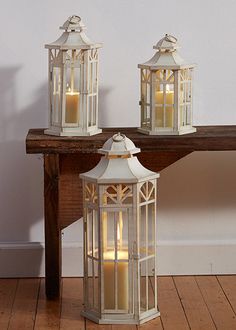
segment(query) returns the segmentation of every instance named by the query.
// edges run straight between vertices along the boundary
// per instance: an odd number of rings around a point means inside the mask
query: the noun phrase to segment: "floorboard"
[[[17,279],[0,279],[0,329],[4,330],[8,328],[10,318],[14,301],[16,291],[17,287],[18,281]]]
[[[216,328],[201,293],[197,284],[194,277],[190,276],[178,276],[173,278],[183,307],[191,330],[211,330]]]
[[[84,319],[80,314],[83,307],[83,282],[82,278],[64,278],[62,284],[62,294],[60,299],[56,300],[47,300],[45,294],[45,279],[0,279],[0,330],[118,330],[184,330],[188,329],[195,330],[236,330],[236,275],[223,275],[221,276],[164,276],[158,278],[158,305],[160,310],[161,316],[144,324],[139,326],[131,325],[98,325],[91,321]]]
[[[61,313],[60,326],[60,330],[85,330],[85,323],[84,318],[80,315],[83,305],[83,282],[82,278],[63,278],[62,290]]]
[[[158,305],[160,310],[162,323],[164,329],[173,330],[184,330],[189,329],[189,327],[183,308],[181,303],[172,277],[158,277],[158,288],[159,292],[158,299]]]
[[[221,276],[217,276],[217,278],[230,304],[235,313],[236,313],[236,276],[230,275],[225,275]]]
[[[30,330],[34,328],[35,321],[39,289],[40,279],[20,279],[17,288],[14,302],[9,323],[8,330]]]
[[[58,330],[60,325],[60,299],[52,300],[48,300],[46,299],[45,290],[45,281],[43,278],[41,281],[40,288],[36,317],[34,330]]]
[[[216,277],[214,276],[196,276],[197,283],[202,294],[205,302],[213,319],[217,329],[220,330],[236,330],[236,316],[231,306],[220,285]]]

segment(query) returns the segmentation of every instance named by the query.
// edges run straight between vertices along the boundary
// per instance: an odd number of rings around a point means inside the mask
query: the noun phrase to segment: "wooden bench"
[[[60,137],[44,135],[44,129],[30,129],[26,139],[26,152],[30,154],[44,154],[44,201],[45,223],[45,247],[46,269],[46,293],[48,298],[57,298],[60,294],[61,270],[61,230],[82,217],[82,188],[79,174],[93,168],[98,162],[101,156],[96,153],[98,148],[102,147],[103,143],[114,134],[118,132],[124,133],[134,142],[137,147],[141,148],[141,153],[137,155],[142,164],[146,167],[156,172],[160,171],[178,160],[195,151],[223,151],[236,150],[236,126],[199,126],[196,133],[179,136],[148,136],[137,132],[136,128],[105,128],[101,134],[89,137]]]

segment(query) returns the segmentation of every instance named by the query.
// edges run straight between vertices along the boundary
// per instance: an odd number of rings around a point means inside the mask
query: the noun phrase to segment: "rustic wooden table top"
[[[167,151],[184,151],[188,152],[197,151],[211,151],[236,150],[236,125],[232,126],[197,126],[197,133],[193,133],[179,136],[150,136],[139,133],[136,128],[132,127],[124,128],[104,128],[102,133],[100,134],[89,137],[62,137],[46,135],[43,133],[45,129],[30,129],[26,139],[26,153],[41,153],[46,154],[55,153],[59,154],[78,153],[95,153],[99,147],[100,149],[105,141],[114,134],[118,132],[124,133],[128,137],[144,152]]]

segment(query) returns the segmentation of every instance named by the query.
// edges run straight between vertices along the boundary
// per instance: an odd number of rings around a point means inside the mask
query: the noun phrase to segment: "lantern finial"
[[[85,30],[85,26],[82,21],[80,16],[76,15],[71,15],[60,28],[66,31],[73,31],[78,30],[76,31],[83,32],[81,31]]]
[[[113,137],[112,138],[114,142],[119,142],[123,141],[126,137],[125,135],[120,133],[119,131],[117,134],[113,135]]]
[[[105,142],[102,148],[98,150],[99,153],[107,155],[131,155],[140,152],[140,149],[136,147],[132,141],[123,134],[119,132],[118,132]]]
[[[165,37],[160,40],[159,40],[157,44],[152,47],[155,49],[159,49],[157,50],[166,52],[165,51],[169,52],[174,51],[178,48],[179,48],[179,46],[177,42],[177,38],[169,34],[165,34]]]

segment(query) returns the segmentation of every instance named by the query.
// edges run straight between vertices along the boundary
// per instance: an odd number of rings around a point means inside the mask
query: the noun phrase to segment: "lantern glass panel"
[[[153,257],[147,260],[148,276],[148,309],[151,309],[155,307],[155,294],[156,286],[155,269],[155,257]]]
[[[89,256],[93,256],[93,210],[89,209],[88,208],[87,217],[87,253]]]
[[[174,72],[171,70],[163,70],[165,69],[156,71],[155,84],[155,126],[158,128],[166,128],[173,127],[174,121],[173,123],[174,113]]]
[[[153,200],[153,202],[147,205],[147,209],[148,225],[148,255],[154,255],[155,253],[155,203]]]
[[[60,115],[59,117],[61,106],[61,85],[62,87],[61,80],[61,68],[59,67],[54,66],[53,68],[52,75],[52,79],[51,83],[52,89],[52,93],[50,94],[52,99],[51,98],[52,112],[52,120],[53,124],[58,124],[60,119]]]
[[[96,125],[96,116],[97,100],[97,95],[90,95],[88,99],[88,110],[89,108],[88,116],[88,126],[90,127]]]
[[[151,97],[151,84],[150,86],[151,80],[151,75],[150,70],[144,69],[142,69],[141,72],[141,113],[142,127],[146,127],[150,128],[151,126],[151,113],[150,109]]]
[[[140,206],[140,224],[139,222],[140,230],[140,256],[141,258],[145,258],[147,256],[154,255],[155,251],[155,202],[153,201],[154,202],[150,203]]]
[[[91,61],[89,65],[90,67],[90,71],[89,69],[90,73],[89,86],[89,92],[92,94],[96,94],[97,92],[97,61],[92,61],[92,63]]]
[[[85,263],[87,263],[87,275],[85,272],[85,283],[88,293],[87,304],[91,309],[98,310],[99,306],[98,295],[99,297],[99,281],[98,262],[99,254],[98,243],[99,225],[97,207],[97,199],[98,201],[97,192],[97,188],[95,184],[87,182],[85,182],[84,187],[84,195],[85,209],[86,221],[85,252],[86,256]]]
[[[141,258],[145,257],[149,255],[153,255],[155,252],[155,184],[151,181],[147,181],[141,185],[139,192],[140,213],[139,218],[139,222],[140,230],[139,228],[140,236],[140,254]]]
[[[97,50],[92,50],[90,51],[89,52],[89,77],[88,88],[89,92],[88,101],[88,125],[89,127],[94,126],[96,125],[97,119],[97,99],[98,85],[97,81],[98,71],[98,54]]]
[[[140,268],[139,266],[140,278],[140,311],[143,312],[147,311],[147,290],[147,273],[146,260],[139,262]]]
[[[146,181],[140,185],[139,190],[139,238],[140,246],[139,250],[140,258],[139,262],[140,288],[140,311],[145,312],[155,307],[155,263],[155,218],[155,206],[156,208],[155,199],[155,181]]]
[[[146,259],[139,262],[140,268],[139,266],[140,278],[140,313],[145,312],[151,309],[155,308],[156,303],[155,302],[156,283],[155,280],[155,257],[153,257]]]
[[[191,125],[192,118],[192,69],[183,69],[181,70],[180,71],[180,117],[181,126]]]
[[[88,261],[87,267],[88,265],[87,283],[88,300],[88,304],[89,308],[93,308],[93,297],[94,293],[93,282],[93,260],[90,258],[89,257],[87,263]]]
[[[146,212],[146,205],[144,205],[140,207],[140,222],[139,226],[140,236],[140,257],[142,258],[146,257],[147,253],[147,229]]]
[[[98,261],[94,259],[93,261],[94,265],[94,279],[93,277],[94,283],[93,282],[94,290],[94,298],[93,305],[95,310],[99,310],[100,304],[100,294],[99,277],[99,263]]]

